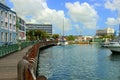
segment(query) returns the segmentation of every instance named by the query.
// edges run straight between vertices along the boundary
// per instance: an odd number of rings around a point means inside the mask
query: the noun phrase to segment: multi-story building
[[[5,3],[5,0],[0,0],[0,3],[5,4],[3,5],[7,5]]]
[[[6,44],[12,44],[16,43],[17,40],[16,39],[17,34],[16,29],[16,12],[12,11],[9,7],[6,6],[4,2],[6,1],[4,0],[0,0],[0,46]]]
[[[97,36],[101,36],[108,35],[114,35],[114,29],[110,28],[108,28],[101,30],[97,30],[96,33]]]
[[[52,35],[52,24],[26,24],[26,30],[41,30],[45,31],[49,34]]]
[[[17,18],[17,26],[16,24],[17,28],[17,31],[18,35],[17,36],[19,41],[25,41],[26,39],[26,24],[24,20],[22,18],[18,17]]]

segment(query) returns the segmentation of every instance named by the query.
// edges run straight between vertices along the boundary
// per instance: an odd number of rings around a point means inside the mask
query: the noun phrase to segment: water
[[[60,46],[55,46],[44,50],[40,53],[39,57],[39,75],[43,75],[47,76],[48,80],[120,80],[120,55],[113,55],[110,50],[106,49],[107,48],[102,48],[97,45],[78,45],[74,44],[76,45]]]

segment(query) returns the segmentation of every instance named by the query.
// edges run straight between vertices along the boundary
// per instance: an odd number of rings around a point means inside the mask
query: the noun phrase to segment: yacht
[[[60,45],[68,45],[68,42],[63,40],[64,41],[60,41]]]
[[[106,46],[109,50],[110,48],[111,52],[116,53],[120,53],[120,24],[119,27],[119,33],[118,37],[117,37],[112,41],[111,41],[107,44],[103,46]]]
[[[64,17],[63,19],[63,28],[62,26],[63,30],[63,35],[61,37],[60,42],[59,40],[58,45],[68,45],[68,43],[65,38],[64,33]]]
[[[58,45],[62,45],[60,46],[64,45],[68,45],[68,42],[63,38],[64,39],[60,39],[57,44]]]
[[[110,43],[106,45],[107,48],[111,50],[111,52],[116,53],[120,53],[120,41],[118,42],[108,42]]]

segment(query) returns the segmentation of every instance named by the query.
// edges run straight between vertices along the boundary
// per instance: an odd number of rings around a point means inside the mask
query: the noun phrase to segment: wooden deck
[[[26,53],[28,50],[29,49],[33,46],[28,46],[30,47],[27,47],[17,52],[15,52],[2,58],[0,58],[0,80],[17,80],[17,65],[18,63]]]

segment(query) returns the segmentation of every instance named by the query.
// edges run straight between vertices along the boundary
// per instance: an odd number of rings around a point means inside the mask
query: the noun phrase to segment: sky
[[[95,35],[97,29],[104,29],[108,27],[115,28],[113,29],[117,30],[119,29],[120,17],[120,0],[6,0],[6,2],[7,6],[8,6],[17,13],[18,16],[22,18],[26,21],[26,23],[45,24],[52,24],[53,26],[53,33],[56,34],[61,34],[62,36],[63,30],[63,25],[64,27],[64,31],[65,35],[85,35],[90,36]]]

